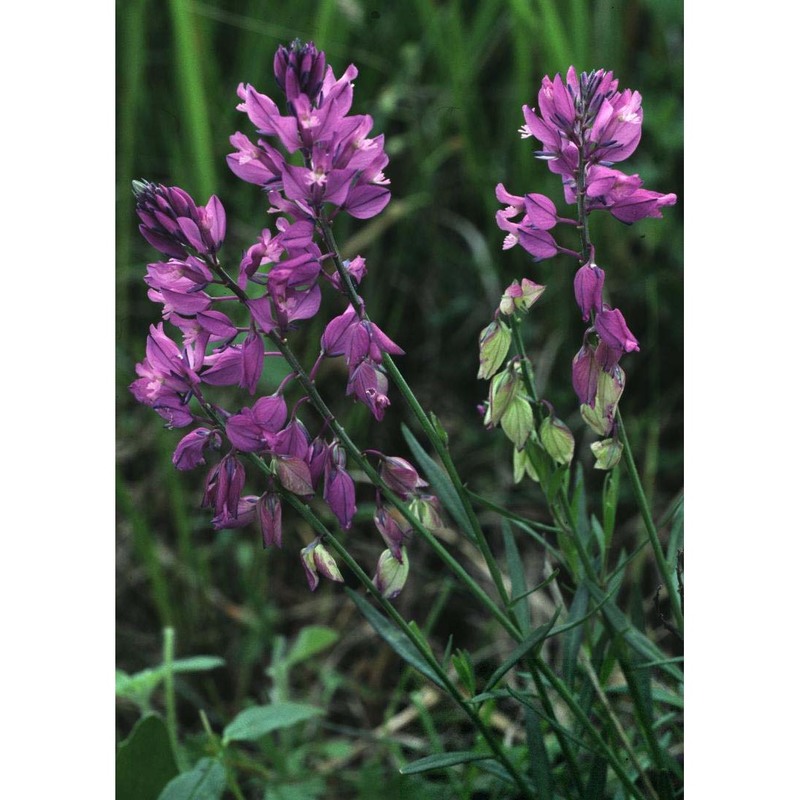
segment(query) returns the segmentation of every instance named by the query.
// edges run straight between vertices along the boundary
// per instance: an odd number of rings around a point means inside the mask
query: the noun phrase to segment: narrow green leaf
[[[665,672],[681,682],[683,677],[681,670],[671,663],[664,653],[640,631],[633,626],[630,621],[616,606],[613,602],[606,602],[603,608],[603,614],[617,634],[621,635],[629,645],[639,654],[649,660],[662,662],[661,669]],[[588,588],[596,602],[600,602],[607,597],[597,585],[587,581]]]
[[[551,727],[567,739],[579,747],[593,754],[600,754],[588,742],[577,737],[561,725],[555,720],[551,718],[541,709],[534,705],[528,695],[508,687],[508,695],[514,698],[524,706],[530,709]]]
[[[434,492],[460,529],[470,540],[474,540],[474,538],[468,516],[463,507],[451,480],[438,464],[426,453],[407,426],[403,423],[402,430],[405,439],[417,463],[423,471]]]
[[[515,606],[514,603],[527,595],[527,587],[524,568],[514,537],[507,519],[501,519],[501,527],[505,546],[507,567],[511,583],[512,595],[515,599],[509,605],[520,626],[522,633],[527,634],[531,628],[530,607],[526,602]]]
[[[605,789],[608,770],[608,761],[603,757],[598,755],[594,755],[590,767],[584,796],[583,800],[603,800]]]
[[[128,738],[119,745],[116,760],[116,800],[157,800],[161,791],[178,772],[178,768],[171,747],[167,728],[163,720],[157,714],[148,714],[138,720]]]
[[[213,146],[213,136],[207,102],[207,86],[204,76],[207,65],[204,56],[204,45],[200,32],[200,17],[187,0],[170,0],[169,5],[175,46],[177,71],[175,88],[187,121],[187,141],[183,146],[188,148],[199,193],[206,199],[218,188],[215,166],[217,160]]]
[[[199,656],[189,657],[175,660],[172,664],[173,672],[187,672],[208,671],[225,665],[225,661],[222,657],[201,655]]]
[[[288,727],[293,725],[324,714],[324,710],[312,705],[293,702],[285,702],[268,705],[251,707],[239,713],[232,722],[227,725],[223,732],[223,744],[233,741],[254,741],[272,731]]]
[[[470,696],[475,694],[476,686],[474,667],[472,663],[471,657],[468,651],[458,650],[452,659],[453,666],[459,678],[464,686],[467,690]]]
[[[201,758],[192,770],[181,774],[170,781],[158,797],[158,800],[221,800],[226,788],[226,776],[224,767],[219,761],[209,758]]]
[[[492,756],[487,754],[479,754],[472,751],[461,751],[455,752],[436,754],[420,759],[405,765],[400,768],[400,773],[406,775],[447,768],[461,764],[492,759]]]
[[[571,688],[573,687],[577,661],[583,636],[583,625],[578,625],[567,633],[562,641],[563,651],[562,663],[563,681]],[[588,607],[589,593],[585,583],[581,583],[578,587],[572,602],[567,619],[567,624],[574,622],[584,617]]]
[[[621,471],[619,467],[615,467],[611,471],[607,473],[604,481],[602,498],[603,520],[603,525],[605,541],[605,550],[610,546],[615,526],[619,493],[620,475]]]
[[[408,636],[378,611],[363,597],[348,587],[344,588],[361,612],[376,631],[401,658],[443,690],[447,691],[445,686],[439,677],[421,655],[417,647]]]
[[[525,719],[526,739],[528,747],[528,758],[532,781],[537,790],[539,796],[543,800],[553,800],[553,779],[552,770],[545,743],[540,721],[531,709],[526,706],[525,711]]]
[[[484,691],[490,691],[502,678],[513,667],[534,648],[545,640],[560,613],[560,606],[549,622],[537,628],[513,650],[511,654],[495,671],[484,686]]]
[[[606,546],[606,541],[605,532],[602,526],[596,516],[593,513],[590,518],[590,529],[597,543],[598,551],[601,563],[604,563]]]

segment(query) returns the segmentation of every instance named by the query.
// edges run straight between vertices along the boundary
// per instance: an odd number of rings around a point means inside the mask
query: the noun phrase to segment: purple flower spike
[[[213,195],[206,206],[198,206],[186,192],[178,187],[167,187],[145,181],[133,181],[137,212],[142,222],[140,230],[145,239],[157,249],[166,254],[180,259],[186,256],[186,248],[193,248],[200,253],[208,255],[217,252],[225,237],[226,219],[224,209],[217,197]]]
[[[207,478],[205,492],[200,507],[214,507],[215,517],[219,519],[223,527],[225,522],[237,519],[240,501],[245,479],[245,470],[241,462],[232,454],[228,454],[212,469]]]
[[[262,372],[264,364],[265,350],[263,338],[257,331],[251,330],[242,346],[242,385],[253,395]]]
[[[175,449],[172,459],[174,466],[180,470],[189,470],[205,463],[203,452],[206,447],[221,447],[221,438],[218,432],[201,427],[193,431],[182,438]]]
[[[279,496],[271,492],[267,492],[258,499],[256,506],[256,519],[261,530],[263,545],[266,548],[274,545],[280,548],[282,544],[282,510]]]
[[[535,228],[546,230],[553,228],[557,222],[557,216],[555,204],[546,196],[539,194],[532,193],[525,196],[524,201],[524,208],[528,219]]]
[[[395,558],[402,561],[402,548],[409,541],[413,534],[413,529],[409,523],[394,506],[385,506],[379,494],[374,517],[375,524],[383,540]]]
[[[555,256],[558,251],[558,247],[552,235],[546,231],[527,226],[520,224],[517,231],[520,245],[537,260],[545,259]]]
[[[302,93],[315,105],[318,101],[326,70],[326,60],[324,52],[319,52],[312,41],[304,44],[296,38],[289,48],[280,45],[274,57],[274,70],[276,82],[285,95],[290,104]]]
[[[380,476],[389,488],[405,500],[417,489],[428,486],[427,482],[421,479],[413,466],[403,458],[383,456],[381,460],[380,471]]]
[[[576,301],[582,313],[583,320],[588,321],[592,312],[596,313],[602,311],[602,295],[605,272],[594,263],[586,263],[577,270],[574,280],[574,288]]]
[[[572,384],[580,403],[586,405],[594,406],[597,390],[600,366],[594,356],[594,352],[590,346],[584,344],[572,361]]]
[[[628,328],[621,312],[617,309],[604,310],[597,314],[595,321],[595,326],[602,342],[615,349],[625,353],[639,350],[639,344],[635,337]]]
[[[328,450],[327,458],[324,469],[324,479],[323,498],[337,518],[342,528],[346,530],[350,527],[354,515],[356,511],[355,498],[355,487],[352,477],[345,471],[346,455],[344,450],[338,442],[334,442]]]
[[[355,487],[352,477],[342,468],[332,468],[326,467],[325,474],[323,495],[324,499],[344,530],[349,529],[356,511],[355,496]]]

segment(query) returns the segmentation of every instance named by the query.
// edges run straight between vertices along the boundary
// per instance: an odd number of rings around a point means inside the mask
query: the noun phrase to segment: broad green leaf
[[[132,675],[128,675],[120,670],[116,670],[115,691],[117,697],[126,699],[136,704],[143,712],[149,709],[151,695],[163,678],[163,672],[159,669],[146,669]]]
[[[414,761],[400,768],[400,773],[406,775],[447,768],[461,764],[490,759],[493,757],[488,754],[481,754],[470,751],[455,752],[436,754]]]
[[[339,639],[339,634],[334,630],[324,626],[310,625],[302,629],[290,649],[285,659],[285,664],[289,666],[299,663],[308,659],[329,647]]]
[[[223,732],[223,744],[233,741],[254,741],[275,730],[285,728],[324,714],[324,710],[312,705],[293,702],[285,702],[251,707],[239,713],[226,727]]]
[[[434,493],[459,527],[460,531],[474,541],[474,537],[468,516],[449,477],[444,471],[424,450],[408,427],[403,424],[402,431],[405,439],[413,455],[429,482]]]
[[[161,791],[174,776],[178,774],[178,769],[172,750],[167,729],[163,720],[157,714],[148,714],[138,720],[128,738],[119,745],[116,760],[116,800],[157,800]]]
[[[226,787],[226,776],[224,767],[219,761],[209,758],[201,758],[191,770],[172,779],[159,796],[157,800],[222,800]]]
[[[378,611],[364,598],[346,586],[345,590],[362,613],[377,632],[401,658],[439,687],[446,690],[444,684],[432,668],[424,659],[417,647],[405,633],[399,629],[383,615]]]

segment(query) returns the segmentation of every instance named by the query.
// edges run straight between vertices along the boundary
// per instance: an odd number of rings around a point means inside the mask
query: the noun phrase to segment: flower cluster
[[[378,214],[390,200],[382,136],[367,138],[373,122],[368,115],[349,115],[357,69],[351,65],[338,80],[312,42],[278,49],[274,62],[276,82],[285,95],[287,114],[282,115],[275,102],[249,85],[239,87],[240,106],[263,138],[254,143],[240,132],[230,138],[236,150],[227,160],[237,177],[266,189],[276,221],[273,229],[265,228],[231,271],[218,258],[226,233],[226,212],[216,196],[200,207],[183,189],[141,181],[133,182],[141,234],[167,259],[147,265],[148,297],[162,307],[162,320],[149,331],[144,360],[135,366],[138,377],[129,387],[137,400],[153,408],[171,428],[193,428],[179,441],[173,456],[174,467],[185,471],[205,464],[209,453],[219,450],[221,457],[207,474],[201,506],[211,510],[215,530],[257,523],[265,546],[282,546],[282,500],[288,494],[306,501],[319,492],[342,529],[350,529],[356,510],[356,487],[347,468],[347,453],[312,382],[321,359],[343,356],[350,372],[345,394],[365,404],[379,421],[388,405],[388,382],[382,366],[384,355],[404,352],[369,318],[354,288],[367,272],[363,257],[341,262],[334,244],[329,223],[341,210],[361,220]],[[291,374],[268,395],[258,393],[266,357],[289,357],[287,336],[302,321],[317,315],[325,282],[352,303],[325,327],[318,361],[308,373],[290,359]],[[403,546],[411,530],[404,528],[399,538],[384,519],[397,511],[386,504],[376,515],[377,528],[390,549],[380,558],[378,574],[387,593],[396,594],[409,571]],[[409,463],[378,454],[387,484],[403,499],[416,498],[423,483]],[[310,587],[316,588],[319,573],[339,582],[342,576],[321,540],[315,540],[300,553]],[[237,387],[257,398],[233,412],[219,406],[209,396],[210,387]],[[322,429],[313,438],[296,412],[305,402],[315,406],[323,418]],[[246,464],[258,465],[263,486],[260,494],[246,494]],[[290,412],[286,398],[287,388],[299,383],[304,391]],[[304,166],[288,163],[279,146],[289,155],[300,153]],[[178,330],[180,345],[164,330],[167,324]],[[433,507],[433,497],[421,501]]]
[[[543,145],[534,155],[546,161],[551,171],[561,176],[566,203],[577,205],[577,220],[559,216],[554,202],[542,194],[512,195],[501,182],[496,189],[497,200],[505,206],[495,214],[498,227],[507,234],[502,247],[506,250],[518,244],[538,261],[564,253],[578,259],[579,266],[574,277],[575,299],[587,328],[581,348],[573,360],[572,381],[585,421],[601,436],[614,436],[616,409],[625,384],[625,375],[619,363],[624,354],[639,350],[639,342],[629,329],[621,311],[603,300],[605,271],[595,263],[594,250],[588,236],[588,217],[594,211],[607,211],[620,221],[629,224],[648,217],[661,218],[661,208],[675,204],[677,196],[644,189],[638,175],[629,175],[611,166],[630,157],[640,142],[643,116],[640,93],[627,89],[620,92],[612,72],[597,70],[579,75],[570,66],[565,79],[544,77],[538,96],[538,114],[527,105],[522,108],[525,122],[520,131],[523,138],[534,137]],[[581,240],[580,252],[559,245],[551,232],[559,223],[577,227]],[[605,441],[601,466],[613,464],[620,451],[614,438]]]
[[[274,211],[288,213],[299,219],[319,220],[325,203],[360,219],[367,219],[381,212],[390,200],[388,181],[381,172],[389,162],[383,148],[383,135],[368,139],[373,122],[370,115],[348,115],[353,96],[353,82],[359,71],[351,64],[340,79],[336,79],[331,68],[326,66],[325,55],[311,43],[301,44],[297,39],[290,48],[280,47],[274,61],[276,81],[286,97],[289,114],[283,116],[274,101],[248,84],[239,85],[238,94],[242,101],[238,109],[245,112],[260,135],[274,138],[290,154],[300,151],[304,164],[300,166],[288,164],[281,152],[262,139],[254,144],[245,134],[237,133],[230,138],[236,152],[228,156],[228,163],[233,172],[244,180],[265,187]]]

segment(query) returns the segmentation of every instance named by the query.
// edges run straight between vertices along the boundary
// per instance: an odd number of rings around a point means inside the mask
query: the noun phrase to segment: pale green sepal
[[[530,404],[524,397],[516,396],[502,417],[500,423],[503,430],[517,449],[522,449],[533,428],[533,412]]]
[[[477,378],[489,379],[498,371],[504,362],[511,344],[511,332],[509,327],[500,320],[495,320],[481,331],[479,342],[479,354],[480,366]]]
[[[594,466],[595,469],[606,470],[610,470],[618,464],[621,458],[623,450],[623,444],[616,439],[610,438],[590,444],[590,447],[592,452],[597,460]]]
[[[575,441],[572,433],[563,421],[553,416],[548,416],[543,421],[539,430],[539,438],[545,450],[557,464],[570,465],[574,454]]]

